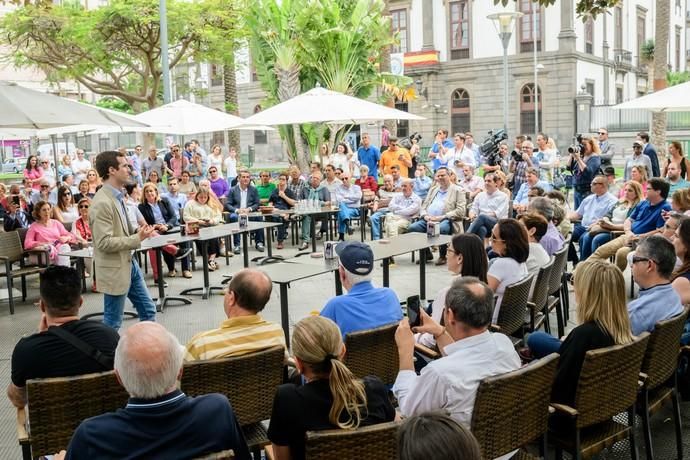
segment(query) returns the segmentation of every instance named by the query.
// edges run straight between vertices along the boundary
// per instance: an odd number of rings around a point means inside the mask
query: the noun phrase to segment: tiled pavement
[[[13,347],[20,337],[35,330],[40,315],[34,304],[38,298],[37,281],[30,281],[28,301],[18,304],[15,315],[10,315],[6,301],[0,301],[0,386],[4,391],[10,380],[10,360]],[[221,295],[215,295],[206,301],[192,295],[193,304],[186,306],[170,306],[156,318],[176,335],[183,344],[197,332],[216,327],[224,318]],[[327,299],[334,295],[333,277],[329,274],[293,283],[290,289],[290,320],[291,324],[315,310],[320,310]],[[15,423],[15,410],[3,394],[0,398],[0,459],[18,459],[22,456],[16,440]],[[391,286],[402,300],[418,291],[418,267],[411,262],[409,256],[396,257],[396,265],[391,270]],[[654,419],[655,447],[655,460],[675,460],[675,446],[672,423],[669,417],[671,412],[667,411]],[[450,281],[450,276],[445,267],[427,267],[427,292],[431,295]],[[202,275],[199,268],[192,279],[168,278],[168,293],[176,293],[192,285],[201,284]],[[211,274],[211,284],[220,282],[222,274],[228,274],[241,269],[241,257],[231,257],[229,266],[225,266],[224,260],[220,259],[221,269]],[[85,294],[82,314],[102,311],[102,295],[89,293]],[[280,322],[278,291],[274,289],[271,299],[263,314],[270,321]],[[684,428],[685,455],[690,454],[690,404],[682,404]],[[620,443],[615,450],[602,457],[612,459],[629,459],[629,451],[626,443]],[[146,276],[152,295],[157,294],[157,289],[153,286],[151,276]],[[381,268],[376,268],[375,284],[381,285]],[[278,252],[289,257],[296,251],[289,247]],[[3,283],[0,297],[7,294]],[[122,327],[132,324],[132,320],[127,320]]]

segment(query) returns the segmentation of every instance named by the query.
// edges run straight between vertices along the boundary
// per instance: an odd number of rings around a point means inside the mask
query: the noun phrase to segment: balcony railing
[[[618,131],[639,131],[649,129],[651,118],[651,112],[643,109],[626,109],[622,110],[614,109],[609,105],[591,106],[591,125],[590,127],[593,132],[600,127],[604,127],[613,132]],[[687,130],[690,126],[690,112],[667,112],[667,130]]]
[[[627,50],[621,49],[613,49],[613,56],[614,64],[617,68],[624,69],[628,69],[628,70],[632,68],[632,52]]]

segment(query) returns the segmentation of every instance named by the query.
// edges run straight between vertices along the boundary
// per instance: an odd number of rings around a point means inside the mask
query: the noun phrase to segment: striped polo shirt
[[[265,321],[259,314],[229,318],[222,322],[220,328],[199,333],[190,340],[186,347],[186,354],[185,361],[202,360],[231,357],[264,350],[279,345],[285,347],[284,332],[280,325]]]

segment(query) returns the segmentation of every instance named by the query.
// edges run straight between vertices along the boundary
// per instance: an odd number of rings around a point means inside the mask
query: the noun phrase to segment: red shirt
[[[363,179],[360,178],[355,181],[355,185],[357,185],[363,190],[371,190],[374,192],[376,192],[378,188],[378,184],[376,180],[372,176],[368,176]]]

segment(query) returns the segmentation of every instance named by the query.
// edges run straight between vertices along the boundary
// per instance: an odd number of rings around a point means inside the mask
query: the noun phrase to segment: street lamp
[[[508,47],[512,34],[515,22],[519,18],[523,16],[523,13],[517,12],[502,12],[490,14],[486,18],[492,20],[497,31],[503,46],[503,128],[507,133],[508,117],[508,62],[507,53]]]
[[[539,132],[540,127],[539,124],[539,116],[538,118],[539,110],[540,96],[541,96],[538,85],[538,72],[544,69],[544,65],[540,63],[538,65],[535,57],[534,76],[535,100],[534,108],[535,126],[535,140],[537,135]]]

